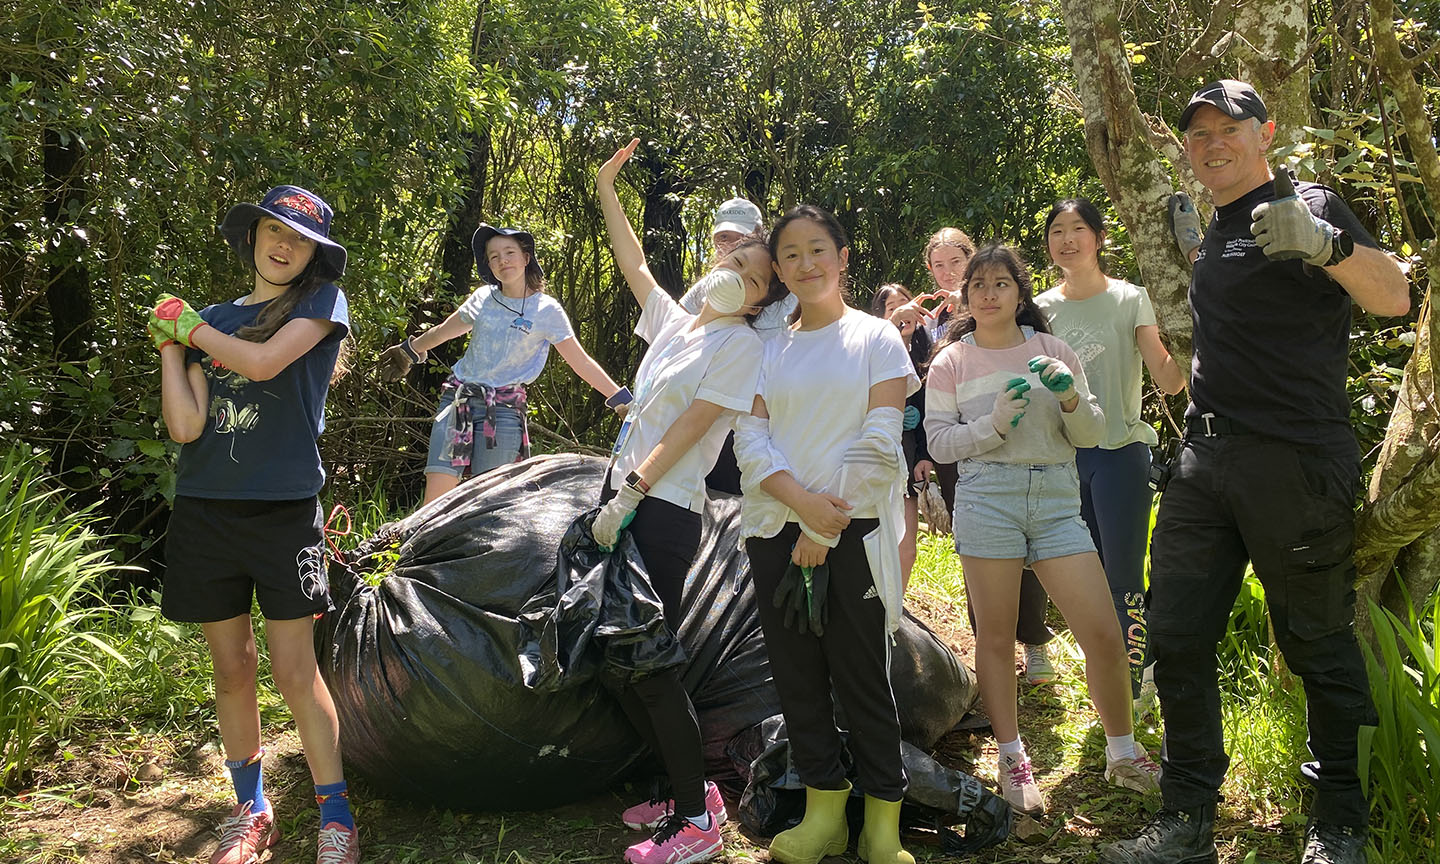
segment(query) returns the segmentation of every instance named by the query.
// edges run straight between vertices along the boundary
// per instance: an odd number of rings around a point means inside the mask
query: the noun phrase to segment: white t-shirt
[[[466,352],[452,370],[461,382],[497,387],[530,383],[539,376],[547,360],[550,346],[575,336],[570,322],[559,302],[543,292],[521,298],[504,296],[497,285],[484,285],[474,291],[458,310],[459,317],[471,325],[472,329]]]
[[[758,313],[753,328],[763,341],[770,341],[786,331],[789,325],[789,317],[798,306],[798,298],[788,292],[783,298],[767,306]],[[695,284],[683,295],[679,302],[685,310],[693,314],[698,314],[706,298],[707,291],[703,286],[709,284],[702,281]]]
[[[651,344],[637,370],[634,391],[635,399],[622,426],[619,451],[611,478],[612,487],[618,489],[630,472],[638,469],[671,426],[697,398],[727,409],[702,438],[657,480],[652,479],[649,495],[701,513],[705,502],[705,477],[713,466],[738,413],[751,411],[763,353],[758,335],[738,317],[721,318],[694,329],[695,316],[687,313],[664,290],[656,288],[649,293],[635,333]]]
[[[782,336],[767,342],[758,391],[766,403],[771,446],[783,456],[797,481],[809,491],[826,491],[842,464],[845,452],[862,430],[867,412],[870,386],[896,378],[906,379],[906,397],[919,389],[920,383],[898,330],[891,322],[848,307],[839,320],[815,331],[785,330]],[[742,535],[771,537],[795,517],[785,505],[758,489],[743,498]],[[876,518],[873,506],[856,505],[851,518]]]

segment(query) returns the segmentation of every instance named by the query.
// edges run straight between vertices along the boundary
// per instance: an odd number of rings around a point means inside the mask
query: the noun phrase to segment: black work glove
[[[803,568],[791,562],[777,585],[772,602],[775,607],[784,613],[784,626],[795,630],[803,635],[811,633],[822,637],[828,618],[827,603],[829,575],[828,564],[822,564],[812,568]]]

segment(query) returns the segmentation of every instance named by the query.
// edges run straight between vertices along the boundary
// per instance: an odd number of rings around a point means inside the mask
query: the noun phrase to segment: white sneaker
[[[1143,746],[1136,740],[1134,757],[1127,759],[1112,760],[1108,758],[1104,776],[1110,784],[1144,793],[1158,793],[1161,766],[1152,760]]]
[[[1047,647],[1043,645],[1027,645],[1023,648],[1026,662],[1026,682],[1032,685],[1043,685],[1050,684],[1058,679],[1058,673],[1048,657]]]
[[[1001,753],[997,761],[997,777],[1002,796],[1017,810],[1036,817],[1044,812],[1044,801],[1040,790],[1033,776],[1030,760],[1023,754],[1017,756]]]

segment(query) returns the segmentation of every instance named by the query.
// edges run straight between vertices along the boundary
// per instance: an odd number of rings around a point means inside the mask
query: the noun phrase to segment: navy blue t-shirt
[[[204,498],[259,500],[292,500],[310,497],[320,491],[325,478],[316,440],[324,427],[324,405],[340,346],[349,329],[348,304],[345,294],[335,284],[325,283],[298,304],[289,318],[310,318],[333,321],[337,324],[319,343],[270,380],[254,383],[193,349],[187,352],[187,361],[201,363],[209,384],[209,410],[202,436],[182,446],[177,467],[176,494]],[[241,305],[231,302],[208,306],[199,313],[211,326],[228,335],[254,322],[266,304]]]
[[[1208,413],[1237,422],[1258,433],[1302,445],[1315,446],[1342,457],[1359,455],[1350,424],[1346,382],[1351,311],[1351,296],[1322,270],[1297,260],[1271,261],[1258,247],[1250,230],[1252,210],[1262,202],[1274,200],[1273,183],[1268,181],[1240,199],[1217,208],[1195,262],[1189,297],[1192,313],[1194,346],[1188,418]],[[1314,214],[1349,233],[1357,245],[1379,246],[1334,191],[1322,185],[1300,181],[1296,190]]]

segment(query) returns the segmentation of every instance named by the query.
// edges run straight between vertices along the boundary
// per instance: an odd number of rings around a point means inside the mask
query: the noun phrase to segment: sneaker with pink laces
[[[622,814],[622,821],[628,828],[640,830],[657,828],[664,819],[674,811],[674,798],[661,800],[652,798],[626,809]],[[706,780],[705,787],[705,806],[713,819],[722,824],[727,820],[728,816],[721,794],[715,783]]]
[[[1045,808],[1044,801],[1040,790],[1034,778],[1030,760],[1024,754],[1014,755],[1001,753],[998,758],[997,777],[1003,798],[1019,811],[1034,816],[1042,814]]]
[[[663,819],[655,834],[650,838],[633,845],[626,850],[624,859],[631,864],[695,864],[713,859],[721,853],[723,845],[718,821],[712,815],[708,829],[698,827],[686,817],[671,813]]]
[[[272,811],[268,809],[251,813],[251,800],[237,806],[218,828],[220,838],[218,846],[210,858],[210,864],[252,864],[262,852],[278,841],[278,830],[274,824]]]
[[[1144,793],[1154,793],[1159,791],[1158,781],[1162,768],[1150,758],[1145,748],[1136,740],[1134,757],[1127,759],[1111,760],[1107,758],[1107,762],[1104,777],[1110,784]]]
[[[320,831],[317,849],[317,864],[358,864],[360,853],[358,838],[358,829],[348,828],[336,821],[323,826]]]

